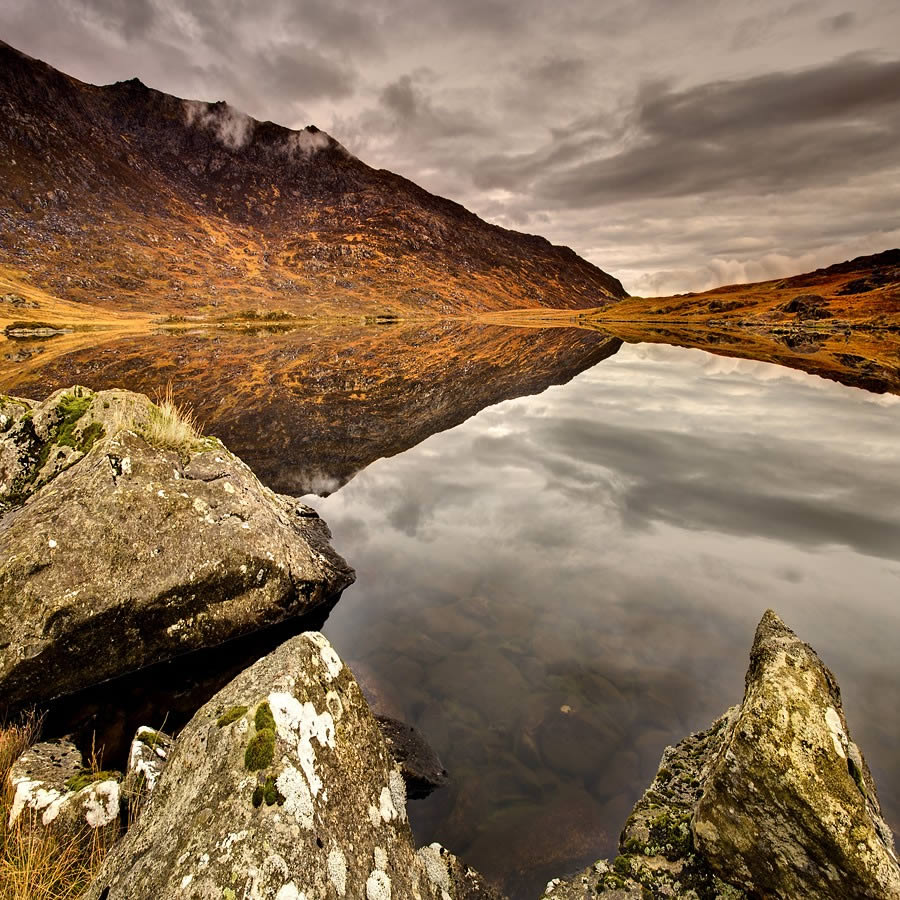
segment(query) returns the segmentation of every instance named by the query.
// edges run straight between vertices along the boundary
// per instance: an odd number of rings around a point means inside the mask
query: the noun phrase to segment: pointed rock
[[[873,779],[858,747],[851,741],[836,680],[811,647],[799,639],[772,610],[768,610],[756,630],[743,701],[712,766],[691,824],[697,847],[714,868],[748,891],[781,898],[809,896],[838,900],[851,897],[900,898],[900,873],[890,831],[882,818]]]

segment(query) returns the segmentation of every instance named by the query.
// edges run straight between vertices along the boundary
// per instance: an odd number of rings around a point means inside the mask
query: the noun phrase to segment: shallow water
[[[336,546],[359,574],[331,614],[324,629],[382,711],[418,725],[442,757],[453,782],[427,799],[409,804],[418,841],[439,840],[509,890],[514,899],[535,897],[545,881],[610,853],[630,808],[656,770],[663,746],[703,727],[740,699],[753,629],[769,605],[819,651],[841,682],[850,728],[868,757],[889,822],[900,823],[900,655],[896,651],[900,612],[900,396],[872,394],[787,368],[658,344],[632,344],[586,331],[471,328],[451,324],[288,334],[163,334],[55,349],[53,343],[0,365],[0,389],[33,397],[77,381],[95,388],[122,386],[152,392],[172,380],[177,394],[276,490],[335,492],[310,499],[331,526]],[[227,667],[211,654],[64,705],[59,729],[105,717],[107,745],[126,742],[138,716],[152,725],[180,723],[242,664],[229,651]],[[246,642],[247,664],[269,645],[263,637]],[[111,722],[108,703],[123,711]]]
[[[867,755],[889,820],[900,819],[900,656],[897,652],[900,575],[900,397],[873,395],[779,367],[657,345],[628,346],[566,385],[534,397],[506,401],[392,459],[378,461],[317,506],[334,532],[334,544],[357,568],[359,582],[345,593],[324,631],[387,711],[419,726],[441,755],[454,783],[410,810],[418,841],[440,840],[518,897],[535,897],[545,880],[611,852],[629,810],[651,778],[665,745],[707,725],[741,697],[753,630],[770,605],[817,650],[841,681],[850,727]]]

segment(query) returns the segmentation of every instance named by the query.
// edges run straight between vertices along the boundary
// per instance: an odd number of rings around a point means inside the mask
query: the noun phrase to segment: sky
[[[791,274],[900,245],[900,7],[898,0],[754,0],[514,0],[105,0],[0,0],[0,39],[85,81],[102,84],[134,77],[176,96],[209,101],[223,99],[250,115],[296,128],[315,123],[370,165],[391,170],[461,203],[491,222],[538,234],[568,246],[621,280],[633,295],[659,295]]]

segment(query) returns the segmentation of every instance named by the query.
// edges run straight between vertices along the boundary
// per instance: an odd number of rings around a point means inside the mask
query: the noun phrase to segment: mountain
[[[111,310],[158,314],[231,314],[260,309],[307,313],[449,314],[518,308],[581,309],[602,306],[627,296],[620,282],[562,246],[486,223],[457,203],[434,195],[392,172],[373,169],[346,151],[336,140],[311,125],[300,132],[251,118],[225,104],[183,100],[151,89],[135,79],[101,87],[85,84],[0,42],[0,268],[25,275],[32,284],[56,297]]]

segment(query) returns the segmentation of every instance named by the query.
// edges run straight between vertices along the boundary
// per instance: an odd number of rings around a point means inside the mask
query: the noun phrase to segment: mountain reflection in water
[[[155,392],[171,380],[177,396],[277,491],[335,493],[312,501],[332,528],[335,546],[358,571],[358,580],[332,611],[324,629],[382,711],[418,725],[441,755],[453,782],[409,809],[418,841],[439,840],[518,897],[535,897],[546,880],[611,852],[629,810],[653,775],[663,747],[702,727],[739,700],[753,628],[769,605],[820,652],[840,680],[852,732],[868,757],[889,822],[900,821],[900,660],[896,651],[900,570],[900,398],[859,390],[779,366],[625,338],[711,346],[717,353],[770,359],[880,391],[897,390],[896,343],[872,334],[849,346],[843,335],[787,337],[622,331],[620,337],[588,330],[475,327],[446,323],[304,329],[287,333],[218,331],[117,337],[74,335],[37,345],[0,345],[0,390],[36,397],[72,383]],[[154,699],[148,683],[140,683],[141,716],[157,706],[156,726],[171,712],[171,683]],[[213,677],[190,700],[197,704],[219,687]]]

